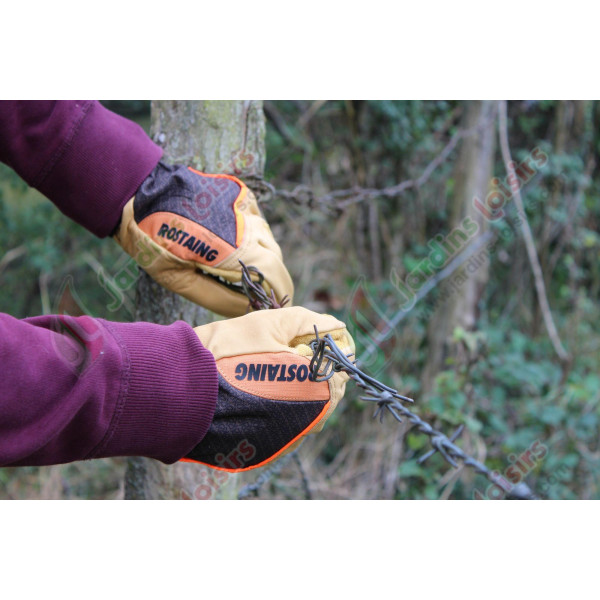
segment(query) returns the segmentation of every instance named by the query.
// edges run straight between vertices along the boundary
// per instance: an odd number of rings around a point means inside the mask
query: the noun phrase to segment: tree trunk
[[[467,103],[462,125],[464,130],[473,130],[471,134],[462,140],[454,171],[455,187],[449,210],[450,219],[447,234],[460,226],[465,217],[470,217],[478,226],[477,236],[481,236],[487,230],[487,222],[480,212],[473,207],[473,197],[484,199],[488,194],[492,173],[495,145],[495,118],[496,103],[491,101]],[[477,319],[477,306],[488,278],[489,259],[485,259],[472,273],[467,270],[468,263],[459,268],[442,286],[447,286],[453,281],[452,293],[438,305],[429,325],[428,336],[428,360],[423,376],[423,387],[425,391],[431,390],[436,374],[443,369],[447,357],[451,349],[450,343],[454,329],[459,326],[466,330],[473,330]],[[470,237],[463,250],[474,240]]]
[[[265,156],[265,121],[261,102],[251,101],[153,101],[151,108],[151,137],[164,148],[163,161],[188,165],[206,173],[229,173],[243,178],[263,175]],[[168,466],[152,459],[137,457],[129,460],[125,483],[125,499],[171,499],[194,496],[193,491],[200,483],[199,465],[180,463]],[[143,272],[138,282],[136,320],[166,324],[182,319],[194,327],[210,321],[210,313],[160,286]]]

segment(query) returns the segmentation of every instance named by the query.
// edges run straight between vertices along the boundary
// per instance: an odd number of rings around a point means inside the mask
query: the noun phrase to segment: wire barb
[[[350,361],[350,355],[345,354],[337,345],[330,335],[320,336],[315,325],[315,339],[310,344],[313,354],[309,367],[312,379],[314,382],[326,381],[332,377],[335,372],[344,371],[362,388],[367,390],[371,394],[375,393],[372,397],[380,404],[389,403],[388,397],[410,403],[415,402],[410,398],[400,395],[397,391],[365,373],[356,366],[356,361]],[[376,393],[386,394],[382,396]]]
[[[249,301],[249,309],[258,310],[281,308],[289,302],[289,296],[285,295],[279,303],[272,289],[269,296],[266,292],[263,285],[265,279],[260,270],[253,266],[246,266],[243,261],[239,260],[242,270],[242,280],[241,278],[242,289]],[[252,272],[259,280],[254,281],[251,276]]]

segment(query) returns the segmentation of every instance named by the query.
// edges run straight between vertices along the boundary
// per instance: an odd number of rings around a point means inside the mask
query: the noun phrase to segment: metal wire
[[[315,325],[315,338],[310,344],[313,354],[309,368],[313,382],[327,381],[337,372],[344,371],[362,389],[366,390],[366,395],[359,397],[363,401],[376,404],[373,417],[382,421],[386,413],[390,413],[394,419],[400,423],[405,419],[417,428],[419,432],[427,436],[432,448],[417,460],[421,465],[434,454],[439,453],[445,461],[455,468],[459,468],[459,462],[485,477],[488,481],[502,489],[508,499],[530,500],[538,498],[524,482],[513,484],[468,454],[455,443],[463,429],[462,425],[449,438],[409,409],[404,403],[412,404],[414,401],[360,370],[352,359],[340,349],[329,334],[320,336]],[[242,263],[242,285],[252,307],[256,310],[279,308],[288,302],[287,296],[281,303],[277,302],[272,291],[270,298],[262,287],[263,275],[254,267],[248,267]],[[282,469],[273,467],[259,476],[255,483],[245,486],[238,494],[239,499],[245,498],[252,493],[257,494],[261,486]],[[250,272],[258,276],[258,282],[251,281]]]
[[[398,400],[413,403],[412,399],[401,395],[395,390],[363,372],[355,365],[356,361],[349,360],[350,356],[343,353],[328,333],[321,338],[315,325],[315,339],[310,344],[313,354],[309,368],[314,381],[326,381],[332,377],[335,372],[345,371],[361,388],[378,393],[386,393]]]
[[[462,426],[449,438],[442,432],[434,428],[401,402],[413,403],[413,400],[401,395],[394,389],[365,374],[340,350],[330,335],[320,337],[315,326],[315,340],[310,344],[314,354],[310,364],[310,371],[314,381],[325,381],[331,378],[335,372],[344,371],[361,388],[366,390],[366,395],[360,397],[362,401],[376,403],[376,408],[373,417],[383,422],[384,415],[389,412],[397,422],[402,423],[403,416],[423,434],[429,437],[432,448],[417,461],[421,464],[437,452],[454,468],[458,468],[460,460],[464,466],[472,468],[478,473],[484,476],[492,483],[500,487],[511,499],[534,499],[535,495],[524,482],[514,485],[497,473],[488,469],[485,465],[469,455],[454,443],[462,431]]]
[[[264,276],[257,267],[247,266],[239,259],[242,270],[242,280],[241,278],[242,289],[249,301],[249,305],[248,309],[259,310],[281,308],[289,302],[289,298],[286,294],[279,303],[276,298],[273,289],[270,295],[266,293],[263,286]],[[255,282],[251,276],[252,272],[259,279]]]

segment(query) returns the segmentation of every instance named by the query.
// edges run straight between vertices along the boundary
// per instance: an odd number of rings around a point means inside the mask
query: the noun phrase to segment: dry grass
[[[126,459],[116,458],[77,462],[72,464],[41,467],[21,467],[0,469],[0,499],[122,499]]]

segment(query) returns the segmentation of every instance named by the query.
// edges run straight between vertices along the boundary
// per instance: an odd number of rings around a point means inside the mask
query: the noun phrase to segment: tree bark
[[[244,177],[262,176],[265,162],[265,120],[261,102],[253,101],[153,101],[151,107],[151,137],[164,148],[163,161],[188,165],[206,173],[226,173]],[[180,463],[168,466],[152,459],[138,457],[129,459],[125,483],[125,499],[172,499],[186,497],[194,497],[193,490],[199,483],[199,465]],[[163,288],[142,272],[138,281],[136,320],[168,324],[180,319],[195,327],[211,320],[210,313],[175,294]]]
[[[484,199],[488,194],[492,172],[495,147],[495,120],[496,103],[490,101],[466,103],[462,128],[473,132],[462,140],[454,171],[455,187],[449,210],[450,215],[448,233],[458,226],[467,215],[479,226],[477,236],[484,234],[487,228],[487,223],[483,216],[473,206],[473,197]],[[450,351],[450,343],[454,329],[459,326],[466,330],[474,330],[477,317],[477,306],[488,278],[488,268],[489,264],[486,260],[474,273],[467,273],[463,265],[450,279],[464,274],[461,285],[454,288],[454,292],[444,301],[439,304],[430,322],[428,330],[428,359],[423,375],[423,387],[425,391],[431,390],[436,374],[443,369],[447,357]]]

